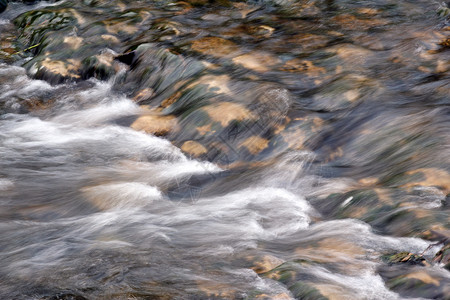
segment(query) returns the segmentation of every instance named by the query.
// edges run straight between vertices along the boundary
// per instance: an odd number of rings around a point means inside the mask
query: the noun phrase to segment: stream
[[[11,2],[0,16],[0,299],[50,300],[123,299],[276,299],[333,300],[450,299],[450,8],[436,1],[378,0],[262,0],[258,1],[200,0],[64,0],[33,3]]]

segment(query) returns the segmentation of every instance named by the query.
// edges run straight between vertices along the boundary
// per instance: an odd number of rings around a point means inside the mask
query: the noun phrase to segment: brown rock
[[[220,102],[222,103],[213,104],[203,107],[202,110],[206,112],[212,120],[216,122],[220,122],[223,127],[225,127],[231,122],[235,120],[239,121],[248,120],[255,120],[257,117],[249,110],[244,106],[236,103],[228,102]]]
[[[207,153],[207,149],[201,144],[195,141],[187,141],[181,146],[181,150],[185,152],[194,157],[198,157],[202,155]]]
[[[282,62],[276,57],[268,53],[260,52],[254,52],[248,53],[234,58],[233,61],[234,63],[239,64],[249,69],[259,72],[266,72],[268,71]]]
[[[193,42],[191,46],[192,50],[199,52],[203,54],[218,57],[225,57],[237,51],[238,49],[237,45],[230,41],[222,38],[216,37],[205,37],[200,39]]]
[[[321,75],[326,73],[326,72],[325,68],[316,66],[310,61],[298,59],[293,59],[286,62],[281,69],[285,71],[292,72],[300,72],[304,73],[309,77],[317,77]]]
[[[251,154],[255,155],[257,154],[268,147],[269,141],[269,140],[262,138],[258,136],[253,136],[248,138],[241,143],[240,142],[239,147],[243,147],[247,149]]]
[[[81,65],[80,61],[72,59],[68,59],[65,63],[64,61],[52,60],[48,58],[41,62],[41,68],[44,68],[48,72],[53,74],[58,75],[64,78],[72,78],[76,79],[80,78],[79,71]]]
[[[83,41],[83,38],[74,36],[68,36],[64,38],[64,43],[68,45],[73,49],[78,49],[81,45]]]
[[[153,96],[154,92],[154,90],[150,88],[145,88],[141,90],[133,97],[133,99],[134,101],[140,103],[138,102],[144,101],[149,99]]]
[[[162,136],[166,135],[173,130],[174,130],[177,125],[177,121],[175,116],[170,115],[166,116],[154,115],[144,115],[135,120],[130,127],[139,131],[145,131],[146,133],[153,134],[157,136]]]
[[[407,172],[406,175],[413,175],[419,173],[423,174],[425,176],[425,180],[418,182],[412,182],[404,185],[404,187],[425,186],[436,186],[443,189],[444,193],[447,194],[450,192],[450,174],[446,171],[441,169],[433,168],[423,168]]]

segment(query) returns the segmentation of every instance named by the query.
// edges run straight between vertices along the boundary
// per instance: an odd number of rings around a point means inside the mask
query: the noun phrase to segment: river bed
[[[446,299],[450,298],[449,252],[450,130],[450,27],[445,4],[422,1],[176,1],[62,1],[27,5],[13,1],[0,18],[0,298],[49,300],[124,299]]]

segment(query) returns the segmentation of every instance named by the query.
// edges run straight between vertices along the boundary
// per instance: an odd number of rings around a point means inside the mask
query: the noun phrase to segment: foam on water
[[[162,195],[158,188],[135,182],[120,182],[118,183],[114,183],[104,184],[96,186],[83,188],[82,191],[86,197],[100,209],[114,208],[115,209],[121,209],[128,206],[133,207],[137,207],[146,205],[162,197]]]
[[[22,74],[26,74],[26,70],[24,68],[16,66],[12,66],[4,63],[0,63],[0,75],[4,76],[5,75],[9,73],[10,73],[11,76],[16,76]],[[19,74],[14,74],[16,73],[12,72],[14,70],[19,71]]]
[[[0,179],[0,191],[6,191],[12,188],[14,185],[13,181],[7,179],[1,178]]]
[[[311,270],[311,273],[318,277],[332,287],[333,292],[339,295],[340,299],[363,299],[380,300],[393,299],[391,300],[399,299],[399,295],[387,289],[381,277],[373,272],[361,270],[360,274],[356,276],[347,276],[340,274],[333,273],[323,268],[318,267]]]
[[[367,223],[354,219],[343,219],[315,223],[310,229],[314,235],[311,235],[311,239],[321,238],[331,236],[344,236],[352,241],[356,244],[366,249],[370,249],[374,251],[392,250],[403,251],[408,251],[417,253],[423,251],[430,243],[418,238],[400,238],[376,235]]]
[[[122,98],[112,103],[108,103],[97,105],[94,107],[80,111],[76,113],[70,112],[60,114],[52,119],[53,122],[64,124],[70,124],[80,126],[85,126],[87,127],[97,125],[112,120],[116,119],[123,116],[138,114],[140,111],[139,107],[128,99]]]
[[[118,273],[126,274],[118,282],[132,285],[125,278],[149,278],[161,283],[180,284],[184,290],[191,282],[202,281],[217,284],[229,284],[232,290],[238,286],[245,291],[256,289],[273,294],[292,295],[283,284],[257,274],[250,268],[238,266],[233,262],[246,254],[270,253],[283,261],[309,260],[314,263],[299,266],[306,278],[314,278],[319,289],[340,294],[349,299],[399,299],[398,295],[388,290],[376,272],[381,254],[393,251],[422,253],[430,244],[418,238],[400,238],[377,235],[365,222],[351,219],[316,221],[318,214],[306,200],[307,196],[344,190],[353,183],[347,179],[331,180],[305,174],[305,170],[314,159],[314,153],[307,151],[293,151],[285,154],[263,172],[249,175],[241,184],[207,193],[199,182],[199,194],[171,199],[170,189],[181,185],[196,175],[212,176],[214,182],[223,170],[212,163],[188,158],[167,140],[115,124],[116,119],[139,116],[141,110],[133,101],[111,91],[111,83],[91,80],[88,87],[82,91],[66,89],[48,115],[11,113],[0,116],[0,192],[14,189],[17,194],[7,203],[18,217],[14,220],[0,221],[0,262],[0,275],[13,281],[20,279],[39,286],[53,280],[60,286],[98,286],[98,281],[109,282]],[[53,91],[64,86],[51,86],[42,81],[28,79],[22,68],[0,65],[0,100],[5,102]],[[424,204],[431,208],[442,202],[442,195],[437,193]],[[31,213],[22,207],[37,208]],[[5,194],[0,193],[0,201]]]
[[[41,160],[43,149],[60,154],[63,165],[41,171],[40,176],[53,178],[61,172],[74,181],[79,177],[89,178],[88,183],[80,182],[81,187],[76,191],[81,197],[66,198],[69,204],[82,201],[91,204],[95,212],[85,215],[71,216],[45,222],[1,223],[4,239],[19,241],[0,253],[1,261],[9,261],[1,271],[28,281],[30,274],[51,279],[55,266],[61,266],[78,273],[77,261],[70,261],[80,253],[89,253],[96,250],[113,251],[116,255],[152,253],[157,245],[165,264],[164,269],[182,281],[196,279],[214,284],[237,280],[247,288],[256,288],[274,294],[281,293],[291,295],[282,284],[260,277],[250,269],[224,268],[217,277],[209,277],[196,269],[198,264],[209,264],[216,259],[227,259],[244,251],[257,251],[259,243],[285,241],[291,245],[317,241],[332,237],[338,237],[363,249],[369,257],[390,249],[416,252],[424,250],[429,244],[419,239],[384,237],[374,234],[369,225],[353,219],[320,222],[311,225],[311,216],[318,215],[302,195],[308,191],[303,189],[314,181],[302,172],[313,154],[301,151],[290,153],[268,172],[254,180],[250,186],[214,196],[200,196],[177,202],[170,199],[166,192],[167,183],[178,183],[194,175],[222,172],[215,164],[188,159],[181,151],[166,140],[111,123],[116,118],[139,113],[139,108],[130,100],[118,97],[109,103],[104,102],[105,85],[99,89],[97,106],[78,109],[45,119],[25,115],[5,114],[0,121],[0,153],[10,161]],[[360,274],[334,273],[321,266],[310,267],[307,271],[333,290],[340,289],[351,297],[365,299],[397,299],[398,295],[389,291],[375,271],[377,264],[365,257],[349,255],[338,253],[340,261],[358,265]],[[194,264],[184,257],[194,257],[200,261]],[[77,164],[81,153],[87,163]],[[72,279],[64,279],[72,284]],[[49,186],[56,183],[48,181]]]

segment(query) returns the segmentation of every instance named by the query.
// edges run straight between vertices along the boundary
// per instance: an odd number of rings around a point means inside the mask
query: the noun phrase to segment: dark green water
[[[333,299],[450,299],[449,250],[450,130],[450,23],[445,3],[422,1],[199,1],[80,1],[69,0],[28,5],[13,1],[0,16],[0,299]]]

